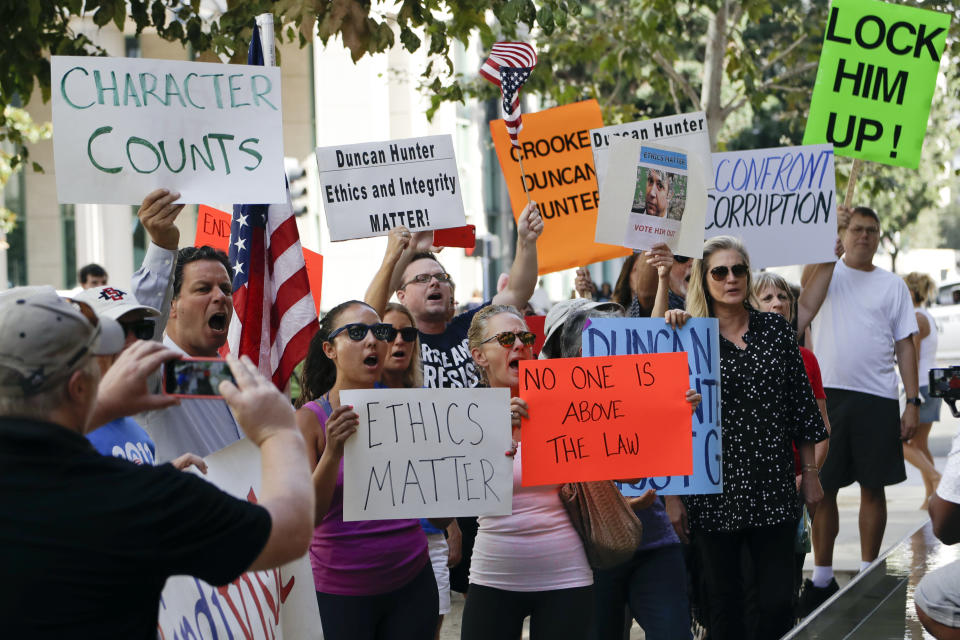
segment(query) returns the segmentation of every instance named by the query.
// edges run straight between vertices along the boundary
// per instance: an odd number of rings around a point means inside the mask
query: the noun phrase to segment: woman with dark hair
[[[438,614],[438,592],[428,553],[426,537],[417,519],[405,519],[347,522],[343,520],[343,445],[357,430],[358,416],[352,407],[340,403],[340,392],[349,389],[369,389],[379,386],[388,346],[398,335],[395,327],[381,322],[376,312],[364,302],[348,301],[327,312],[311,342],[301,378],[302,393],[296,417],[314,467],[313,478],[316,495],[315,534],[309,550],[324,637],[331,640],[429,640],[434,637]]]
[[[815,461],[814,444],[827,437],[798,349],[795,332],[782,315],[757,311],[751,304],[751,274],[748,255],[738,239],[721,235],[704,243],[703,259],[694,261],[686,301],[687,311],[670,310],[666,321],[679,326],[689,317],[717,317],[720,335],[723,493],[667,499],[667,510],[682,540],[692,532],[709,601],[709,632],[713,640],[778,638],[793,626],[794,579],[793,570],[794,542],[803,499],[811,513],[823,495]],[[794,441],[800,453],[802,473],[799,496],[795,481],[792,448]],[[752,574],[743,575],[746,566]]]

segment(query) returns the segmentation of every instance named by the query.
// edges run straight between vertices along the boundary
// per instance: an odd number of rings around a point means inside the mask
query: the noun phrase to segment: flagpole
[[[256,23],[260,31],[261,46],[264,58],[264,66],[276,67],[274,20],[272,13],[265,13],[258,15],[255,19]]]
[[[527,197],[528,205],[532,202],[525,182],[525,174],[522,160],[523,156],[522,152],[518,154],[518,158],[521,175],[521,183],[526,196]]]

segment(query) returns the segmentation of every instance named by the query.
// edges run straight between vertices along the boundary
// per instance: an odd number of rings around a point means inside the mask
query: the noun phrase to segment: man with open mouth
[[[179,197],[178,193],[159,188],[146,196],[137,215],[151,239],[141,267],[133,276],[134,295],[142,303],[160,310],[162,315],[157,319],[154,339],[188,357],[219,357],[219,350],[224,346],[233,311],[231,278],[228,258],[223,252],[208,246],[179,248],[179,231],[174,222],[184,205],[174,203]],[[136,418],[157,444],[157,463],[167,462],[189,451],[204,457],[241,439],[242,432],[224,400],[218,398],[202,399],[183,398],[178,406],[142,414]]]

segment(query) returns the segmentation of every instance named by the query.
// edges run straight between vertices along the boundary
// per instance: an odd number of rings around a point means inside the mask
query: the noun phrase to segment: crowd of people
[[[381,267],[361,299],[341,302],[324,314],[302,367],[297,398],[285,397],[245,359],[229,361],[236,382],[221,382],[218,398],[177,398],[157,393],[159,365],[183,357],[215,357],[225,343],[233,308],[228,257],[211,247],[179,248],[177,193],[159,189],[145,197],[138,215],[152,242],[130,286],[101,283],[66,300],[49,287],[22,287],[0,294],[0,556],[9,587],[0,601],[12,637],[156,637],[158,601],[167,576],[187,573],[217,585],[309,555],[323,637],[332,640],[428,640],[440,634],[453,589],[466,595],[460,633],[464,640],[517,639],[528,617],[531,639],[621,640],[635,619],[650,640],[692,638],[696,626],[714,640],[778,638],[838,590],[831,565],[838,528],[837,490],[856,482],[860,488],[860,545],[864,568],[878,557],[887,514],[884,487],[905,480],[904,457],[923,471],[931,511],[955,502],[960,487],[943,488],[925,441],[940,407],[921,382],[936,350],[936,327],[924,308],[932,283],[915,273],[904,280],[871,264],[879,242],[879,218],[869,207],[840,211],[836,262],[807,266],[800,291],[776,274],[752,271],[747,247],[727,235],[706,241],[701,259],[674,255],[665,244],[627,258],[615,286],[597,290],[585,268],[577,272],[578,298],[557,303],[547,312],[541,358],[579,357],[584,324],[596,317],[653,317],[679,328],[690,318],[716,318],[720,336],[723,493],[661,497],[651,491],[629,502],[643,525],[643,540],[630,559],[615,567],[593,568],[554,486],[521,486],[523,427],[531,412],[519,395],[519,363],[533,356],[535,338],[522,313],[537,285],[537,242],[544,224],[533,203],[517,219],[516,254],[504,288],[481,306],[458,313],[454,281],[432,249],[432,233],[392,229]],[[514,489],[511,515],[464,518],[344,521],[343,446],[358,430],[359,414],[340,398],[349,389],[469,388],[481,386],[510,389]],[[260,448],[262,481],[256,505],[230,496],[183,468],[206,470],[203,458],[243,438]],[[948,590],[926,590],[933,624],[945,625]],[[811,521],[815,569],[801,586],[804,525]],[[897,368],[908,402],[899,412]],[[702,398],[691,388],[684,397],[694,410]]]

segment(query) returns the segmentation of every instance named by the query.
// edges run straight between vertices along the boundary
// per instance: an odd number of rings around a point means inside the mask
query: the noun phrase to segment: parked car
[[[954,280],[945,282],[939,286],[936,302],[929,310],[935,319],[939,336],[937,355],[937,360],[945,365],[960,364],[960,280]]]

